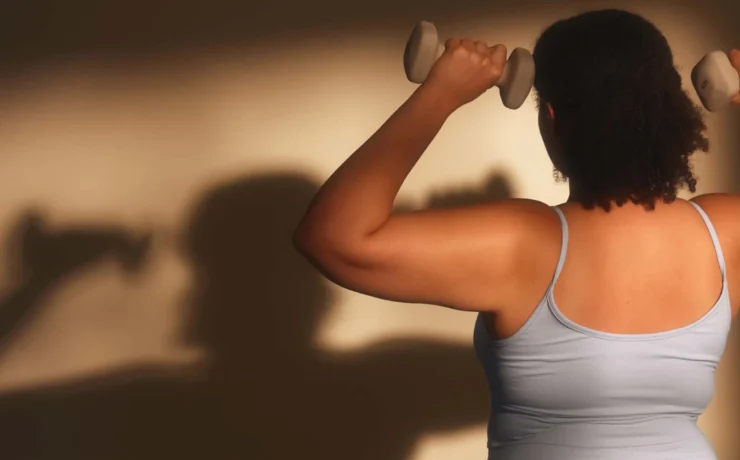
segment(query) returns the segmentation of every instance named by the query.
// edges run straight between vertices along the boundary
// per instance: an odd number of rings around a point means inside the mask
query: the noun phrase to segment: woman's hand
[[[738,72],[740,77],[740,49],[734,49],[729,53],[730,60],[733,66]],[[731,100],[735,104],[740,105],[740,92]]]
[[[430,90],[437,92],[440,97],[449,102],[452,111],[474,100],[496,84],[501,77],[506,63],[507,51],[505,45],[497,45],[489,48],[485,42],[466,39],[451,39],[446,42],[446,50],[433,67],[428,78],[422,86]]]

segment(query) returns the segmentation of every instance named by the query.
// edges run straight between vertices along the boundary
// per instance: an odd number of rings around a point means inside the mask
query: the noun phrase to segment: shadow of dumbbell
[[[22,281],[33,279],[53,280],[74,274],[91,265],[111,257],[117,260],[124,272],[130,275],[137,273],[143,268],[152,244],[153,234],[149,232],[135,232],[115,226],[80,225],[56,228],[49,225],[42,214],[36,211],[32,211],[25,214],[19,221],[11,237],[12,272],[15,279]]]

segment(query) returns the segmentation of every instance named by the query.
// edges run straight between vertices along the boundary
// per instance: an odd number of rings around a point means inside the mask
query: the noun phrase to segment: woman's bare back
[[[722,288],[720,265],[708,228],[696,208],[683,199],[670,204],[658,203],[655,210],[647,211],[640,205],[627,204],[608,213],[600,210],[584,210],[579,204],[566,204],[561,207],[567,220],[569,237],[564,267],[553,291],[558,310],[571,321],[586,328],[617,334],[644,334],[668,331],[692,324],[704,316],[716,303]],[[498,338],[509,337],[519,330],[531,315],[550,283],[559,257],[562,235],[559,222],[553,220],[553,225],[542,229],[541,243],[533,247],[532,255],[520,269],[531,274],[531,289],[522,293],[521,303],[485,316],[489,327]],[[727,267],[728,284],[731,296],[740,286],[739,268],[734,256],[739,224],[734,224],[733,208],[740,211],[740,198],[727,195],[705,195],[694,200],[704,209],[717,231]],[[739,307],[733,302],[733,317]]]

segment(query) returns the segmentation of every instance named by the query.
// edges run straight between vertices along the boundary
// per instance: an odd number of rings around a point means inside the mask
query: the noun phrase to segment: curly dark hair
[[[709,143],[704,134],[706,129],[701,111],[683,90],[681,78],[674,65],[672,52],[664,35],[648,20],[627,11],[610,9],[589,12],[557,22],[544,31],[537,42],[533,52],[536,67],[535,88],[540,111],[547,102],[554,110],[554,132],[559,154],[550,152],[557,174],[577,187],[576,200],[588,209],[598,206],[609,212],[612,203],[621,206],[629,201],[653,210],[657,201],[673,202],[682,187],[695,193],[697,180],[692,171],[690,156],[698,150],[708,152]]]

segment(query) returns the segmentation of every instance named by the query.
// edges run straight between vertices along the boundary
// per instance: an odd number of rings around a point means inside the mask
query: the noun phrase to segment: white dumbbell
[[[407,78],[414,83],[420,84],[424,82],[437,59],[443,54],[445,47],[439,40],[437,29],[432,23],[425,21],[420,21],[413,30],[405,48],[404,57],[404,66]],[[500,90],[502,102],[508,109],[519,109],[527,98],[533,86],[535,73],[534,61],[530,52],[521,48],[517,48],[512,51],[504,68],[503,73],[496,85]]]
[[[722,51],[711,51],[692,69],[691,79],[694,87],[704,107],[711,112],[715,112],[728,105],[734,96],[740,93],[740,77],[737,70],[733,67],[727,54]]]

